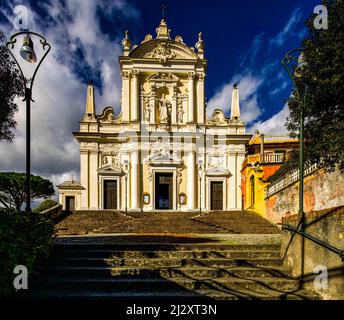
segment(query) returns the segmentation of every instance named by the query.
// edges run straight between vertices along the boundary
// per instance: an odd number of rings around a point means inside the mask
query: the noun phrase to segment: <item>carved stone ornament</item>
[[[151,156],[153,156],[161,158],[167,157],[170,155],[171,145],[169,141],[167,141],[163,142],[160,138],[157,142],[153,142],[151,145]]]
[[[161,63],[166,63],[167,61],[176,57],[176,53],[170,48],[170,43],[165,41],[162,41],[158,43],[158,47],[156,47],[153,51],[153,52],[148,55],[148,58],[158,59]]]
[[[178,184],[181,184],[182,182],[182,174],[183,168],[178,168],[177,171],[177,180]]]
[[[152,182],[153,172],[152,168],[150,168],[148,172],[148,181],[151,182]]]
[[[144,39],[141,43],[144,43],[153,39],[153,38],[151,34],[147,34]]]
[[[208,168],[225,168],[225,157],[223,156],[209,156],[208,159]]]
[[[228,120],[227,117],[226,119],[222,110],[216,109],[213,114],[212,118],[207,121],[207,124],[210,125],[219,126],[223,126],[228,124]]]

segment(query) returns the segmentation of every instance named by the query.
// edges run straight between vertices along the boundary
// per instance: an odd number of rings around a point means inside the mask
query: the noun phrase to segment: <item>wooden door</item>
[[[66,199],[66,210],[69,211],[74,211],[75,209],[75,197],[73,196],[67,196]]]
[[[160,210],[169,210],[173,209],[173,174],[171,173],[157,173],[155,176],[155,209]]]
[[[223,210],[223,182],[219,182],[218,181],[214,182],[211,182],[211,210]]]
[[[111,180],[105,180],[104,183],[104,209],[117,209],[117,191],[118,193],[117,186],[117,181]]]

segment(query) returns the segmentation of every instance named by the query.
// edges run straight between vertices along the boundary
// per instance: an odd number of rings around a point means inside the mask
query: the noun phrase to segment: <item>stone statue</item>
[[[149,103],[150,102],[146,101],[144,107],[144,121],[149,122],[150,120],[150,108]]]
[[[114,116],[113,116],[112,112],[110,112],[107,119],[108,122],[112,122],[114,120]]]
[[[183,118],[184,113],[182,104],[181,102],[178,106],[178,123],[181,124],[182,124],[184,119],[183,120],[184,116]]]
[[[112,164],[113,166],[117,166],[118,164],[118,156],[113,156],[112,159]]]
[[[162,98],[160,101],[159,112],[160,110],[160,124],[168,124],[169,120],[169,116],[171,105],[170,101],[166,100],[166,95],[164,94],[163,93]]]
[[[108,164],[108,160],[106,155],[103,155],[102,162],[103,166],[104,166]]]

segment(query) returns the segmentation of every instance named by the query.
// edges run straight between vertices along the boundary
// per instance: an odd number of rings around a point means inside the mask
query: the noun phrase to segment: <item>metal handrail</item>
[[[286,230],[292,232],[297,233],[305,238],[306,238],[314,242],[330,251],[331,251],[339,255],[343,262],[344,262],[344,250],[333,246],[328,243],[317,238],[309,234],[304,231],[294,227],[288,224],[282,224],[282,230]]]

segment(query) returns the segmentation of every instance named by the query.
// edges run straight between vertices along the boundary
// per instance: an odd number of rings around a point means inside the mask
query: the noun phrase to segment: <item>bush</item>
[[[33,213],[29,214],[13,210],[4,209],[0,209],[0,297],[7,297],[12,296],[16,293],[13,285],[13,281],[16,275],[13,272],[15,266],[19,265],[23,265],[27,267],[29,276],[29,287],[30,285],[30,280],[36,272],[37,266],[49,257],[53,242],[54,224],[49,220],[37,213]]]
[[[49,199],[42,201],[33,211],[38,213],[41,212],[42,212],[48,209],[53,207],[58,204],[58,203],[53,200]]]

